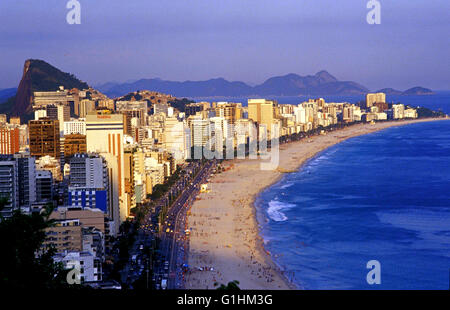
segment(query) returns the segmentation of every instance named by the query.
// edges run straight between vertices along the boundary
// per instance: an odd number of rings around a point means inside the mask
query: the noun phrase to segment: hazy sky
[[[373,90],[385,87],[404,89],[419,85],[435,89],[450,89],[450,0],[421,1],[417,0],[381,0],[381,25],[369,25],[366,21],[366,0],[133,0],[124,1],[104,0],[81,0],[81,25],[66,24],[66,0],[0,0],[0,88],[17,86],[21,77],[24,59],[39,58],[94,85],[104,82],[156,77],[172,80],[198,80],[221,77],[231,80],[241,80],[252,84],[259,83],[272,76],[293,73],[302,75],[313,74],[325,68],[339,79],[356,81]]]

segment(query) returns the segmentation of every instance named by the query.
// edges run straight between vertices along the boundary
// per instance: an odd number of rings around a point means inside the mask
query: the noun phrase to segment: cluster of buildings
[[[185,111],[179,111],[170,105],[171,96],[145,91],[132,93],[128,96],[113,100],[93,89],[79,90],[61,88],[55,91],[35,92],[33,98],[34,119],[23,125],[19,119],[0,115],[0,196],[8,198],[8,205],[1,211],[3,217],[11,216],[13,210],[20,209],[24,212],[38,212],[49,203],[55,207],[51,216],[57,224],[47,230],[47,240],[43,246],[55,246],[57,253],[55,260],[64,262],[67,267],[80,266],[82,280],[86,282],[102,281],[102,265],[108,258],[109,239],[118,235],[120,224],[132,215],[132,208],[148,202],[155,186],[163,183],[191,157],[195,148],[222,151],[227,144],[234,148],[247,143],[251,126],[265,127],[269,133],[275,128],[278,135],[283,136],[329,126],[341,122],[372,121],[418,117],[415,109],[407,109],[401,104],[387,105],[384,94],[368,94],[365,102],[360,105],[345,103],[328,103],[323,99],[312,99],[297,105],[279,104],[275,101],[263,99],[249,99],[247,107],[231,102],[202,102],[185,105]]]

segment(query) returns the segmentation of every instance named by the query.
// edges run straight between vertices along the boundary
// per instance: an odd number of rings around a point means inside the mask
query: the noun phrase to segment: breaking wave
[[[276,200],[272,200],[268,203],[269,207],[267,210],[267,213],[270,219],[271,219],[278,222],[285,221],[289,218],[281,211],[285,210],[288,210],[296,206],[295,204],[284,203]]]

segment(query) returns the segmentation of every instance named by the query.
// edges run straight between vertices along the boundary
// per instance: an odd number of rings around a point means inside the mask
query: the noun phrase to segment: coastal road
[[[197,174],[191,184],[185,188],[185,189],[174,202],[168,213],[166,224],[164,226],[162,231],[164,243],[165,256],[169,262],[168,275],[168,289],[184,289],[183,269],[182,266],[186,262],[187,256],[186,250],[187,248],[187,240],[185,232],[186,226],[186,219],[188,207],[192,204],[199,192],[201,184],[206,182],[216,164],[216,160],[210,160],[205,164]],[[170,230],[166,232],[167,228]]]

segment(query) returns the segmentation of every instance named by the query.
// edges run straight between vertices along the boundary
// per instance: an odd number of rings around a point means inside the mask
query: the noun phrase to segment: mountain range
[[[6,88],[8,89],[4,89],[0,90],[0,103],[14,96],[15,96],[16,92],[17,92],[17,88]]]
[[[110,97],[118,97],[137,90],[152,90],[173,95],[177,97],[232,97],[255,96],[294,96],[309,95],[313,96],[334,95],[361,95],[371,91],[364,86],[352,81],[340,81],[328,72],[324,70],[313,75],[301,76],[293,73],[282,76],[276,76],[268,79],[260,85],[252,86],[240,81],[228,81],[222,78],[218,78],[201,81],[168,81],[157,78],[149,79],[141,79],[136,81],[123,83],[111,82],[99,85],[96,88]],[[432,90],[421,87],[414,87],[405,91],[401,91],[390,88],[380,89],[376,92],[384,92],[388,95],[425,95],[434,94]]]
[[[163,80],[158,78],[148,79],[143,79],[130,83],[108,83],[97,86],[100,91],[111,97],[117,97],[133,91],[147,89],[171,94],[177,97],[228,97],[251,96],[288,96],[311,95],[355,95],[365,93],[369,91],[367,88],[355,82],[349,81],[340,81],[326,71],[321,71],[314,75],[301,76],[293,73],[282,76],[271,77],[260,85],[252,86],[240,81],[228,81],[222,78],[218,78],[201,81],[183,81],[185,82]]]
[[[144,79],[123,83],[110,82],[95,87],[100,91],[112,98],[119,97],[138,90],[150,90],[170,94],[176,97],[229,97],[262,96],[294,96],[307,95],[312,96],[335,95],[362,95],[370,91],[367,88],[353,81],[340,81],[328,72],[324,70],[312,75],[302,76],[292,73],[282,76],[271,77],[261,84],[252,86],[240,81],[228,81],[222,78],[218,78],[202,81],[169,81],[156,78],[150,79]],[[0,113],[6,113],[12,116],[25,115],[29,117],[32,113],[32,95],[34,91],[48,91],[57,90],[60,85],[68,89],[76,88],[83,89],[89,88],[88,84],[78,79],[72,74],[64,72],[42,60],[34,59],[29,59],[25,61],[22,78],[17,89],[13,88],[0,90]],[[430,89],[415,87],[402,92],[391,88],[386,88],[378,91],[384,92],[388,95],[424,95],[433,93]]]

